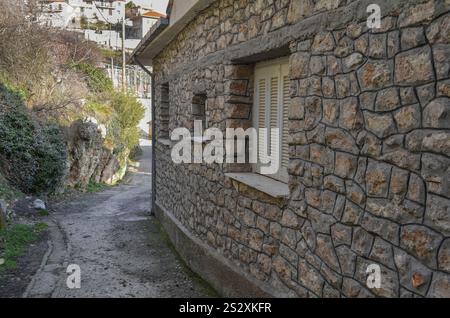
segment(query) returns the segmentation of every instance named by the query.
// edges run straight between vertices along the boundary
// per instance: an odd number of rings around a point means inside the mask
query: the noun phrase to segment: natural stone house
[[[450,26],[450,0],[395,0],[391,1],[355,0],[200,0],[196,1],[170,1],[167,20],[159,20],[132,55],[136,62],[152,67],[155,94],[154,161],[154,187],[155,211],[179,252],[191,267],[225,295],[244,296],[337,297],[450,297]],[[207,128],[271,127],[273,120],[280,128],[280,154],[282,166],[276,175],[259,175],[258,165],[250,164],[177,164],[172,161],[170,133],[177,127],[192,127],[194,119],[202,119]],[[381,27],[368,28],[368,6],[374,2],[381,7]],[[367,270],[373,263],[381,269],[381,286],[370,289]]]

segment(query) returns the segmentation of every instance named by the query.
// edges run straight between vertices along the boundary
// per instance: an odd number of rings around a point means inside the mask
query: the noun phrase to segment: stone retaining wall
[[[209,127],[250,127],[253,93],[253,63],[270,58],[290,55],[290,68],[292,104],[289,111],[290,146],[289,183],[290,195],[286,198],[275,198],[226,177],[225,173],[231,171],[249,171],[249,165],[189,164],[176,165],[171,161],[169,143],[156,141],[156,200],[158,205],[169,211],[193,235],[204,241],[246,273],[270,286],[274,296],[313,297],[450,297],[450,25],[450,1],[379,1],[383,16],[381,29],[368,31],[366,7],[378,1],[307,0],[218,0],[194,20],[153,62],[156,79],[156,139],[161,125],[160,86],[169,82],[169,129],[192,126],[191,106],[194,94],[206,94]],[[366,287],[366,269],[371,263],[381,266],[382,282],[380,290]]]

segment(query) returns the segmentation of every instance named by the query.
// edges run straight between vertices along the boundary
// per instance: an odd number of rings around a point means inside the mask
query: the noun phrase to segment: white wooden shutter
[[[280,131],[276,134],[275,128],[280,128],[279,116],[280,108],[280,96],[279,92],[280,86],[280,76],[271,77],[270,86],[270,111],[268,120],[270,125],[270,135],[269,152],[273,158],[277,158],[280,163]]]
[[[288,182],[288,177],[287,168],[289,163],[288,126],[288,113],[290,98],[289,94],[290,82],[288,74],[288,63],[286,59],[279,59],[271,61],[257,64],[255,68],[255,84],[254,123],[254,128],[268,128],[267,136],[263,137],[260,130],[258,136],[258,161],[268,160],[263,147],[268,147],[269,154],[278,156],[279,160],[280,168],[276,174],[269,176],[281,181]],[[277,135],[270,128],[279,128],[278,141],[278,148],[270,149],[271,140]],[[255,171],[260,173],[261,163],[255,165]]]
[[[258,130],[259,127],[266,127],[266,117],[267,119],[266,112],[266,94],[267,90],[266,87],[267,83],[265,78],[261,78],[257,80],[256,105],[256,109],[255,114],[257,117],[257,121],[255,126]],[[267,145],[268,139],[268,135],[264,136],[261,132],[258,132],[258,157],[264,161],[268,158],[263,148]]]

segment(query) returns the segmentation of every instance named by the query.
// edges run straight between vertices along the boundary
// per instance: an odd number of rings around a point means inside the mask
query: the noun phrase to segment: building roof
[[[154,10],[150,10],[148,11],[147,11],[143,14],[141,15],[145,17],[156,18],[165,18],[166,16],[165,14],[158,12]]]

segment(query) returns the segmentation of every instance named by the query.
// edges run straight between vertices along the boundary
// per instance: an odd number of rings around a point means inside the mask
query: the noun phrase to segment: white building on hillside
[[[93,41],[106,48],[117,50],[122,49],[121,32],[121,23],[126,14],[126,27],[125,46],[126,50],[131,51],[136,47],[139,42],[156,22],[165,15],[154,10],[141,7],[126,10],[126,4],[129,0],[105,0],[101,1],[79,0],[39,0],[41,7],[40,21],[48,26],[63,28],[79,32],[83,32],[86,39]]]
[[[40,18],[47,25],[64,28],[78,26],[90,23],[91,24],[101,23],[108,24],[116,24],[121,22],[125,14],[125,10],[126,0],[106,0],[100,1],[78,0],[39,0],[42,12]]]

